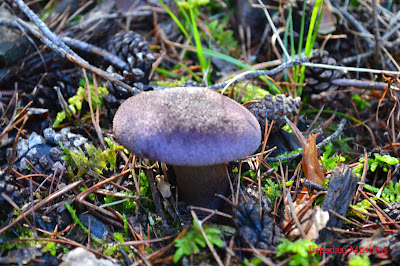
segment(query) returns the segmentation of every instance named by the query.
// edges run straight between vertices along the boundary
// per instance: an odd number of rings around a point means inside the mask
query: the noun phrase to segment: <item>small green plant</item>
[[[400,202],[400,184],[398,181],[395,185],[392,180],[391,180],[387,186],[386,185],[382,191],[381,198],[387,202],[388,203],[390,203],[394,201]],[[379,188],[374,187],[368,184],[366,184],[365,183],[364,188],[375,193],[377,193],[379,192]],[[376,197],[372,198],[375,199],[376,199]]]
[[[349,260],[349,265],[352,266],[370,266],[371,264],[371,263],[367,254],[362,254],[362,256],[360,255],[355,255],[350,259]]]
[[[76,95],[75,95],[68,99],[69,106],[69,110],[66,111],[71,112],[70,111],[76,114],[77,110],[81,110],[84,100],[88,103],[88,94],[86,89],[82,87],[79,87],[77,91]],[[96,94],[95,89],[93,85],[89,85],[90,89],[92,105],[94,109],[99,105],[100,109],[102,107],[103,103],[103,96],[109,92],[106,88],[99,86],[98,89],[98,95]],[[55,120],[52,126],[55,128],[66,118],[66,114],[65,111],[60,111],[57,115]],[[73,114],[69,113],[69,116]]]
[[[274,205],[275,199],[277,197],[281,197],[281,194],[280,189],[278,184],[274,182],[271,178],[267,178],[265,181],[264,187],[262,187],[262,189],[266,195],[271,201],[272,205]]]
[[[35,235],[31,228],[26,227],[21,224],[23,223],[19,224],[16,224],[13,228],[13,230],[7,231],[1,234],[0,233],[0,238],[2,241],[0,245],[0,249],[2,250],[23,249],[26,247],[28,247],[36,245],[38,243],[35,241],[23,241],[26,239],[34,239]],[[17,216],[20,214],[14,210],[14,215]],[[11,240],[15,239],[16,235],[19,241],[11,241]],[[4,224],[2,220],[0,224],[0,225],[4,227]]]
[[[124,215],[128,212],[132,212],[136,211],[137,203],[134,199],[128,198],[121,202],[120,203],[121,199],[120,197],[116,197],[109,195],[108,195],[104,197],[104,202],[105,204],[109,204],[113,208]],[[142,169],[139,174],[140,175],[136,175],[139,180],[140,178],[140,196],[145,197],[151,198],[151,193],[147,177],[144,171]],[[127,195],[134,196],[138,197],[139,195],[137,192],[133,193],[128,191],[124,191],[120,193],[122,193]],[[127,230],[128,228],[126,223],[124,223],[124,230],[128,231]],[[111,204],[114,202],[119,202],[119,204]],[[150,201],[149,203],[152,208],[153,205]]]
[[[390,203],[394,201],[400,202],[400,184],[398,181],[395,185],[393,182],[394,181],[390,181],[388,186],[385,187],[382,192],[382,197],[386,202]]]
[[[285,157],[297,154],[303,151],[303,149],[301,148],[299,148],[295,150],[290,152],[286,152],[275,157]],[[273,166],[278,173],[279,170],[279,162],[272,162],[270,163],[269,163],[272,168]],[[289,161],[285,160],[283,160],[282,159],[281,164],[287,163]],[[294,168],[297,166],[293,164],[294,165],[290,165]]]
[[[389,155],[381,155],[377,153],[374,153],[374,159],[372,158],[368,158],[367,162],[368,164],[368,168],[371,172],[375,172],[378,167],[382,168],[383,171],[386,172],[389,170],[390,166],[399,163],[399,159],[396,158]],[[365,157],[359,158],[359,162],[362,164],[353,170],[356,174],[361,175],[363,170],[364,158]]]
[[[312,51],[317,35],[319,26],[321,21],[323,5],[323,0],[316,0],[312,13],[310,23],[308,30],[307,40],[304,50],[305,56],[311,56]],[[305,24],[306,11],[306,7],[307,3],[304,1],[302,14],[303,14],[301,22],[300,36],[297,51],[297,56],[300,57],[303,50],[303,44]],[[293,74],[295,82],[299,84],[303,83],[305,79],[305,66],[296,66]],[[294,42],[295,41],[291,40],[291,44],[292,58],[294,58],[295,52]],[[291,31],[293,31],[293,22],[292,18],[290,16],[289,24]],[[297,90],[297,95],[301,96],[302,92],[302,85]],[[293,36],[293,32],[292,32],[291,36]]]
[[[183,255],[189,256],[192,252],[196,254],[200,252],[200,247],[205,248],[206,246],[206,242],[201,233],[198,225],[193,219],[193,228],[185,233],[180,239],[175,239],[175,246],[177,249],[173,257],[173,260],[176,264],[181,258]],[[221,248],[223,244],[222,240],[219,236],[220,232],[221,231],[217,229],[210,226],[203,226],[204,231],[207,237],[211,244]]]
[[[335,150],[332,143],[327,144],[329,145],[324,146],[325,151],[321,157],[321,161],[326,169],[329,171],[330,171],[337,166],[339,160],[339,156],[338,155],[334,156],[330,156],[335,152]],[[343,162],[346,160],[345,158],[340,156],[340,161]]]
[[[131,251],[128,246],[115,244],[108,244],[104,252],[104,255],[109,256],[111,256],[119,251],[120,248],[124,250],[127,253],[133,256],[132,252]],[[113,235],[114,239],[120,243],[124,243],[125,241],[123,235],[119,233],[114,233]]]
[[[52,242],[48,242],[43,249],[44,252],[49,252],[52,256],[56,256],[57,255],[57,251],[60,251],[62,253],[64,250],[66,248],[61,245],[63,244]]]
[[[356,102],[357,109],[360,111],[362,111],[367,108],[371,106],[366,100],[359,95],[357,94],[353,94],[352,96],[352,100]]]
[[[110,203],[112,208],[120,212],[121,213],[123,213],[129,210],[130,211],[134,211],[136,208],[136,203],[133,199],[129,198],[128,198],[120,204],[111,204],[114,202],[119,201],[122,199],[119,197],[115,197],[110,195],[106,195],[104,198],[104,203],[109,205]],[[131,196],[133,196],[133,193],[128,191],[124,191],[120,193],[122,193]]]
[[[76,213],[76,211],[71,205],[66,202],[64,204],[66,208],[69,212],[73,220],[76,224],[80,226],[83,231],[88,234],[89,232],[88,230],[83,224],[78,217],[78,216]],[[104,241],[97,237],[92,233],[91,232],[90,238],[97,244],[103,244]]]
[[[307,239],[299,239],[293,242],[289,240],[285,239],[281,239],[281,244],[277,248],[278,254],[275,256],[280,257],[286,254],[292,255],[291,260],[289,263],[290,266],[294,266],[299,265],[305,266],[313,264],[317,265],[321,259],[318,253],[312,251],[319,247],[312,241]]]
[[[198,29],[197,24],[199,13],[199,6],[205,5],[209,3],[209,0],[187,0],[189,1],[181,0],[174,0],[178,7],[185,20],[188,27],[185,28],[179,20],[162,0],[159,0],[160,3],[178,26],[187,39],[192,43],[191,38],[188,33],[187,28],[189,28],[193,35],[193,36],[197,50],[197,54],[200,65],[203,72],[203,76],[207,78],[208,74],[210,65],[210,60],[208,63],[203,51],[203,47],[201,41],[200,35]]]
[[[95,172],[101,174],[103,170],[111,170],[116,168],[116,150],[118,149],[125,150],[122,146],[115,145],[109,138],[105,138],[105,142],[108,144],[109,148],[103,151],[99,148],[97,148],[91,143],[85,143],[84,145],[86,153],[80,148],[75,148],[71,150],[67,149],[60,142],[59,144],[65,155],[61,158],[67,163],[68,167],[68,173],[72,176],[80,177],[85,174],[94,175],[90,170]],[[78,169],[77,175],[74,175],[74,169]],[[106,166],[108,162],[109,167]]]
[[[252,258],[249,262],[249,259],[245,258],[244,261],[244,265],[249,266],[255,265],[259,265],[263,263],[261,259],[254,257],[256,258]]]
[[[360,212],[356,212],[362,217],[365,217],[365,215],[361,213],[362,212],[368,213],[368,208],[370,208],[371,204],[367,199],[362,200],[364,201],[359,202],[355,205],[349,205],[356,211],[360,211]]]
[[[221,21],[217,20],[213,20],[209,22],[205,22],[211,34],[220,48],[222,49],[224,53],[229,54],[231,54],[234,48],[239,46],[234,36],[234,34],[232,30],[226,29],[227,24],[229,20],[229,16],[227,16]]]
[[[255,99],[256,98],[264,98],[269,92],[254,84],[250,83],[242,82],[238,82],[235,86],[233,96],[236,100],[239,94],[239,93],[243,93],[241,97],[241,102],[243,103],[248,102]],[[227,90],[226,93],[229,93],[229,90]]]

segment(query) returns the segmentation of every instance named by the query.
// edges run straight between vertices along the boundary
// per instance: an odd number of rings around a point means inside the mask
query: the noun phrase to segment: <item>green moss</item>
[[[88,94],[86,88],[80,87],[79,87],[77,91],[76,95],[75,95],[68,99],[69,106],[68,106],[70,110],[72,113],[70,113],[68,109],[67,112],[68,110],[70,116],[77,113],[77,110],[81,110],[84,102],[88,102]],[[98,105],[100,109],[103,105],[103,96],[109,92],[106,88],[99,86],[98,89],[98,94],[96,94],[95,87],[92,85],[90,85],[90,90],[92,105],[93,109],[96,109]],[[55,120],[52,126],[55,128],[61,124],[65,119],[66,115],[65,111],[60,111],[57,115]]]

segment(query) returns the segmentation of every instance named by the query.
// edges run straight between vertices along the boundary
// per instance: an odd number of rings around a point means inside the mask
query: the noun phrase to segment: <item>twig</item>
[[[125,70],[129,70],[130,68],[128,64],[123,60],[114,54],[106,50],[92,44],[90,44],[86,42],[74,39],[67,37],[62,37],[62,40],[68,45],[78,50],[86,52],[95,54],[102,57],[104,60],[120,69]]]
[[[284,63],[274,69],[268,70],[248,71],[243,73],[243,75],[238,78],[233,78],[233,79],[210,86],[209,88],[213,90],[217,90],[222,88],[229,84],[234,84],[240,81],[251,79],[266,75],[267,76],[271,76],[281,72],[282,71],[287,68],[302,64],[304,64],[308,61],[308,57],[300,57],[302,58],[297,58],[293,60],[286,63]]]
[[[213,246],[209,240],[202,226],[202,221],[199,220],[194,210],[191,210],[191,213],[196,223],[198,224],[199,228],[200,231],[207,245],[215,259],[219,266],[223,266],[224,265],[222,261],[216,252]]]
[[[149,11],[135,11],[133,12],[129,12],[117,13],[107,14],[91,18],[82,23],[77,25],[80,29],[85,28],[90,24],[93,22],[100,20],[111,19],[113,19],[125,17],[144,16],[151,16],[153,12]]]
[[[331,81],[333,83],[332,84],[344,87],[354,87],[363,89],[380,90],[384,90],[387,85],[387,83],[379,82],[368,81],[364,80],[348,79],[335,79]]]
[[[377,10],[377,5],[376,1],[378,0],[372,0],[372,8],[373,24],[373,28],[375,39],[374,59],[376,65],[381,57],[380,54],[380,49],[379,51],[380,45],[380,34],[378,24],[377,15],[378,17]],[[383,66],[382,64],[381,66]]]
[[[286,47],[283,43],[282,39],[281,39],[279,34],[266,7],[261,0],[258,0],[259,5],[261,6],[270,25],[274,34],[275,35],[282,50],[286,58],[291,58],[286,49]],[[254,5],[251,6],[254,7]]]
[[[364,163],[363,170],[360,182],[359,181],[359,186],[357,190],[356,194],[353,201],[353,204],[356,204],[358,202],[360,191],[362,191],[365,183],[368,167],[368,155],[366,151],[364,154]]]
[[[319,150],[329,143],[335,138],[339,136],[342,132],[347,121],[346,118],[342,118],[335,132],[325,139],[319,143],[318,142],[317,149]],[[268,157],[264,159],[265,162],[269,162],[288,161],[294,160],[302,156],[303,155],[303,151],[293,155],[282,157]]]
[[[50,195],[37,204],[32,208],[19,215],[14,221],[6,225],[2,228],[0,230],[0,234],[4,233],[10,229],[16,224],[22,220],[26,216],[30,215],[33,211],[37,210],[47,203],[48,202],[60,196],[64,195],[67,191],[71,190],[83,182],[85,180],[80,180],[66,186],[62,189]]]
[[[362,24],[357,21],[352,15],[342,8],[339,5],[336,0],[332,0],[330,1],[332,5],[332,6],[336,8],[343,16],[345,18],[352,24],[355,29],[359,31],[362,35],[362,37],[370,50],[372,50],[374,45],[372,44],[371,40],[374,36],[366,30],[365,29],[362,25]]]
[[[153,199],[153,202],[155,206],[157,215],[161,218],[163,225],[166,225],[166,221],[162,207],[162,205],[159,193],[156,187],[154,177],[152,170],[153,169],[146,168],[145,170],[149,185],[152,195]]]
[[[98,68],[91,65],[74,52],[55,34],[50,31],[47,27],[25,4],[22,0],[14,0],[15,2],[20,8],[39,28],[43,34],[33,28],[26,22],[18,18],[16,22],[26,29],[35,36],[46,45],[62,57],[84,68],[89,70],[97,75],[118,85],[126,89],[132,93],[137,93],[136,88],[133,88],[120,80],[122,77],[115,74],[114,76],[101,69]]]

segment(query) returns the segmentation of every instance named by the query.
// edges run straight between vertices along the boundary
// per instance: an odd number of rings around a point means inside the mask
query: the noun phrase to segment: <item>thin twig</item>
[[[16,224],[22,220],[26,216],[30,215],[33,211],[37,210],[47,203],[48,202],[56,198],[65,194],[66,192],[71,190],[83,182],[85,180],[80,180],[65,186],[65,187],[50,195],[37,204],[32,208],[19,215],[14,221],[6,225],[2,228],[0,230],[0,234],[4,233],[10,229]]]
[[[317,149],[320,150],[326,145],[341,134],[347,121],[346,118],[342,118],[335,132],[328,137],[322,141],[317,145]],[[268,157],[263,160],[266,162],[271,162],[286,161],[291,161],[296,159],[302,156],[303,155],[303,151],[293,155],[282,157]]]
[[[198,224],[199,228],[200,231],[207,245],[215,259],[219,266],[223,266],[224,265],[222,261],[216,252],[213,246],[209,240],[202,226],[202,221],[199,220],[194,210],[191,210],[191,213],[196,223]]]

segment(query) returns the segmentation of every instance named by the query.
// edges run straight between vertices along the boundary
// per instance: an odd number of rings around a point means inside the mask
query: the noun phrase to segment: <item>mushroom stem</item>
[[[197,206],[213,209],[218,209],[222,205],[222,199],[214,195],[219,194],[225,195],[229,187],[229,177],[225,163],[215,165],[192,167],[194,166],[173,166],[179,191],[183,198],[183,199],[187,204]]]

